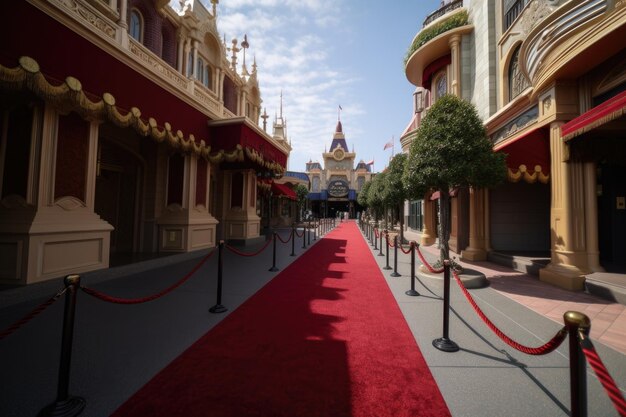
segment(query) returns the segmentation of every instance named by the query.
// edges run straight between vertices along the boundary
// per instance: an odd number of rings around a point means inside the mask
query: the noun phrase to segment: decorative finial
[[[253,58],[252,73],[253,76],[256,75],[257,71],[257,67],[256,58],[254,54]]]
[[[214,17],[217,17],[217,12],[216,7],[218,3],[219,5],[219,0],[211,0],[212,6],[212,13]]]
[[[236,73],[237,59],[237,53],[242,49],[237,47],[238,41],[235,37],[233,40],[232,38],[232,47],[227,49],[232,52],[231,61],[231,67]]]
[[[241,44],[241,48],[243,49],[243,57],[242,74],[244,77],[249,75],[246,65],[246,59],[245,61],[246,55],[246,51],[249,47],[249,44],[247,40],[247,34],[244,34],[244,39]]]
[[[280,97],[280,117],[282,120],[283,114],[283,95],[282,90],[281,88]]]
[[[267,118],[269,117],[266,112],[266,108],[264,108],[263,115],[262,113],[261,117],[263,120],[263,127],[264,131],[266,131],[267,123]]]

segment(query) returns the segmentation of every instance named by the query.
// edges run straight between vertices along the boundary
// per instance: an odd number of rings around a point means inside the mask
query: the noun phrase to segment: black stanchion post
[[[449,314],[450,292],[450,260],[446,259],[444,262],[444,292],[443,315],[443,337],[438,339],[433,340],[432,344],[436,348],[442,351],[449,352],[455,352],[460,349],[456,343],[449,339]]]
[[[270,272],[274,272],[279,270],[276,266],[276,248],[277,242],[276,244],[277,237],[277,233],[275,232],[274,231],[272,235],[273,237],[273,251],[272,262],[272,266],[269,270]]]
[[[588,335],[590,328],[590,321],[588,317],[580,312],[573,311],[569,311],[564,314],[564,320],[569,336],[570,368],[570,384],[571,406],[571,417],[587,417],[587,397],[586,368],[585,357],[580,346],[579,332],[583,332],[584,336]]]
[[[315,243],[316,239],[317,229],[319,226],[315,220],[314,219],[313,236],[313,240]]]
[[[421,295],[415,290],[415,242],[410,242],[411,260],[410,283],[410,290],[406,291],[405,294],[411,296],[417,296]]]
[[[398,235],[394,236],[394,266],[393,268],[394,270],[391,274],[392,277],[398,277],[402,275],[397,272],[398,259],[398,241],[397,236]]]
[[[385,270],[390,270],[391,268],[389,264],[389,248],[388,231],[385,231],[385,236],[386,250],[385,254],[386,258],[386,263],[385,267],[382,268]]]
[[[63,329],[59,371],[58,379],[57,396],[56,401],[43,409],[38,416],[77,416],[82,412],[87,402],[82,397],[69,396],[69,389],[71,360],[77,291],[80,285],[80,275],[67,275],[64,280],[66,290],[65,301]]]
[[[307,233],[307,245],[309,245],[310,247],[311,241],[311,226],[310,221],[307,228],[306,227]]]
[[[220,240],[218,248],[218,265],[217,288],[217,300],[215,305],[208,310],[212,313],[222,313],[227,311],[227,308],[221,304],[222,292],[223,268],[223,253],[224,241]]]
[[[306,247],[306,227],[303,223],[303,233],[302,238],[303,236],[302,248],[305,249]]]
[[[377,234],[376,231],[377,230],[375,227],[374,232],[374,250],[378,250],[378,239],[376,235]]]
[[[384,255],[382,251],[383,247],[383,237],[386,232],[386,230],[384,231],[379,232],[379,238],[380,242],[379,247],[379,251],[378,256],[384,256]]]
[[[291,252],[290,256],[295,256],[295,243],[296,233],[295,225],[292,225],[291,240]]]

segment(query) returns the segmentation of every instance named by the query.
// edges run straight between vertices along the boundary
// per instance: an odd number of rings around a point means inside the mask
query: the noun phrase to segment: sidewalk
[[[84,397],[88,403],[83,416],[108,416],[158,372],[280,272],[268,272],[273,260],[271,246],[259,256],[242,258],[228,251],[224,253],[224,291],[222,303],[230,310],[224,314],[207,313],[216,300],[216,254],[190,280],[170,294],[149,303],[137,305],[108,304],[79,292],[70,389],[70,394]],[[415,287],[422,296],[410,297],[403,294],[409,287],[409,257],[400,253],[398,258],[401,277],[392,278],[389,271],[382,272],[436,380],[453,416],[567,416],[569,407],[569,373],[567,344],[547,356],[529,356],[513,350],[498,339],[480,320],[453,282],[449,336],[462,348],[456,353],[441,353],[432,346],[431,341],[442,336],[442,282],[438,279],[419,277]],[[0,342],[0,416],[34,416],[55,398],[63,307],[59,300],[31,322]],[[557,291],[533,278],[487,263],[475,263],[470,268],[489,270],[490,287],[470,291],[492,321],[520,343],[537,346],[550,339],[563,323],[548,316],[559,316],[555,308],[576,309],[571,302],[585,302],[587,295]],[[158,259],[158,270],[151,267],[155,261],[83,275],[83,284],[122,297],[140,297],[160,291],[191,270],[206,252]],[[0,332],[58,290],[60,282],[0,292]],[[594,330],[609,304],[595,299],[580,307],[604,306],[592,319],[592,337],[601,358],[622,390],[626,388],[626,355],[594,336]],[[594,374],[588,370],[589,416],[613,416],[617,415]],[[282,270],[306,250],[298,238],[295,247],[297,256],[290,256],[291,244],[278,244],[277,266]],[[533,311],[514,298],[556,302],[550,311]],[[623,323],[623,311],[599,337],[613,335],[615,323]],[[435,260],[435,248],[424,247],[428,260]],[[382,269],[386,258],[372,254]],[[250,253],[259,247],[245,248]],[[16,303],[4,302],[11,299],[20,301]]]
[[[591,319],[591,338],[626,355],[626,306],[586,293],[568,291],[540,281],[538,277],[516,271],[509,268],[486,261],[474,262],[460,261],[455,253],[455,261],[465,267],[476,270],[484,274],[489,281],[492,289],[531,310],[558,323],[563,325],[563,314],[570,310],[582,312]],[[439,257],[439,250],[434,246],[420,246],[421,251],[432,255],[434,260]],[[419,233],[407,231],[404,239],[419,241]]]

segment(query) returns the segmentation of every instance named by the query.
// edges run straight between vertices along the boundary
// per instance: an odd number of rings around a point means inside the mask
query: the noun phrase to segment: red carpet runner
[[[203,416],[376,416],[450,416],[447,407],[392,294],[355,223],[344,223],[321,240],[157,375],[114,413],[115,417],[130,416]]]

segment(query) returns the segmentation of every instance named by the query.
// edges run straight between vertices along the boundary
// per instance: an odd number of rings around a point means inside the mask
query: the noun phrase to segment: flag
[[[385,150],[389,148],[393,147],[393,138],[391,141],[385,144],[383,150]]]
[[[367,165],[373,165],[374,163],[374,159],[370,160],[372,161],[367,162]]]

